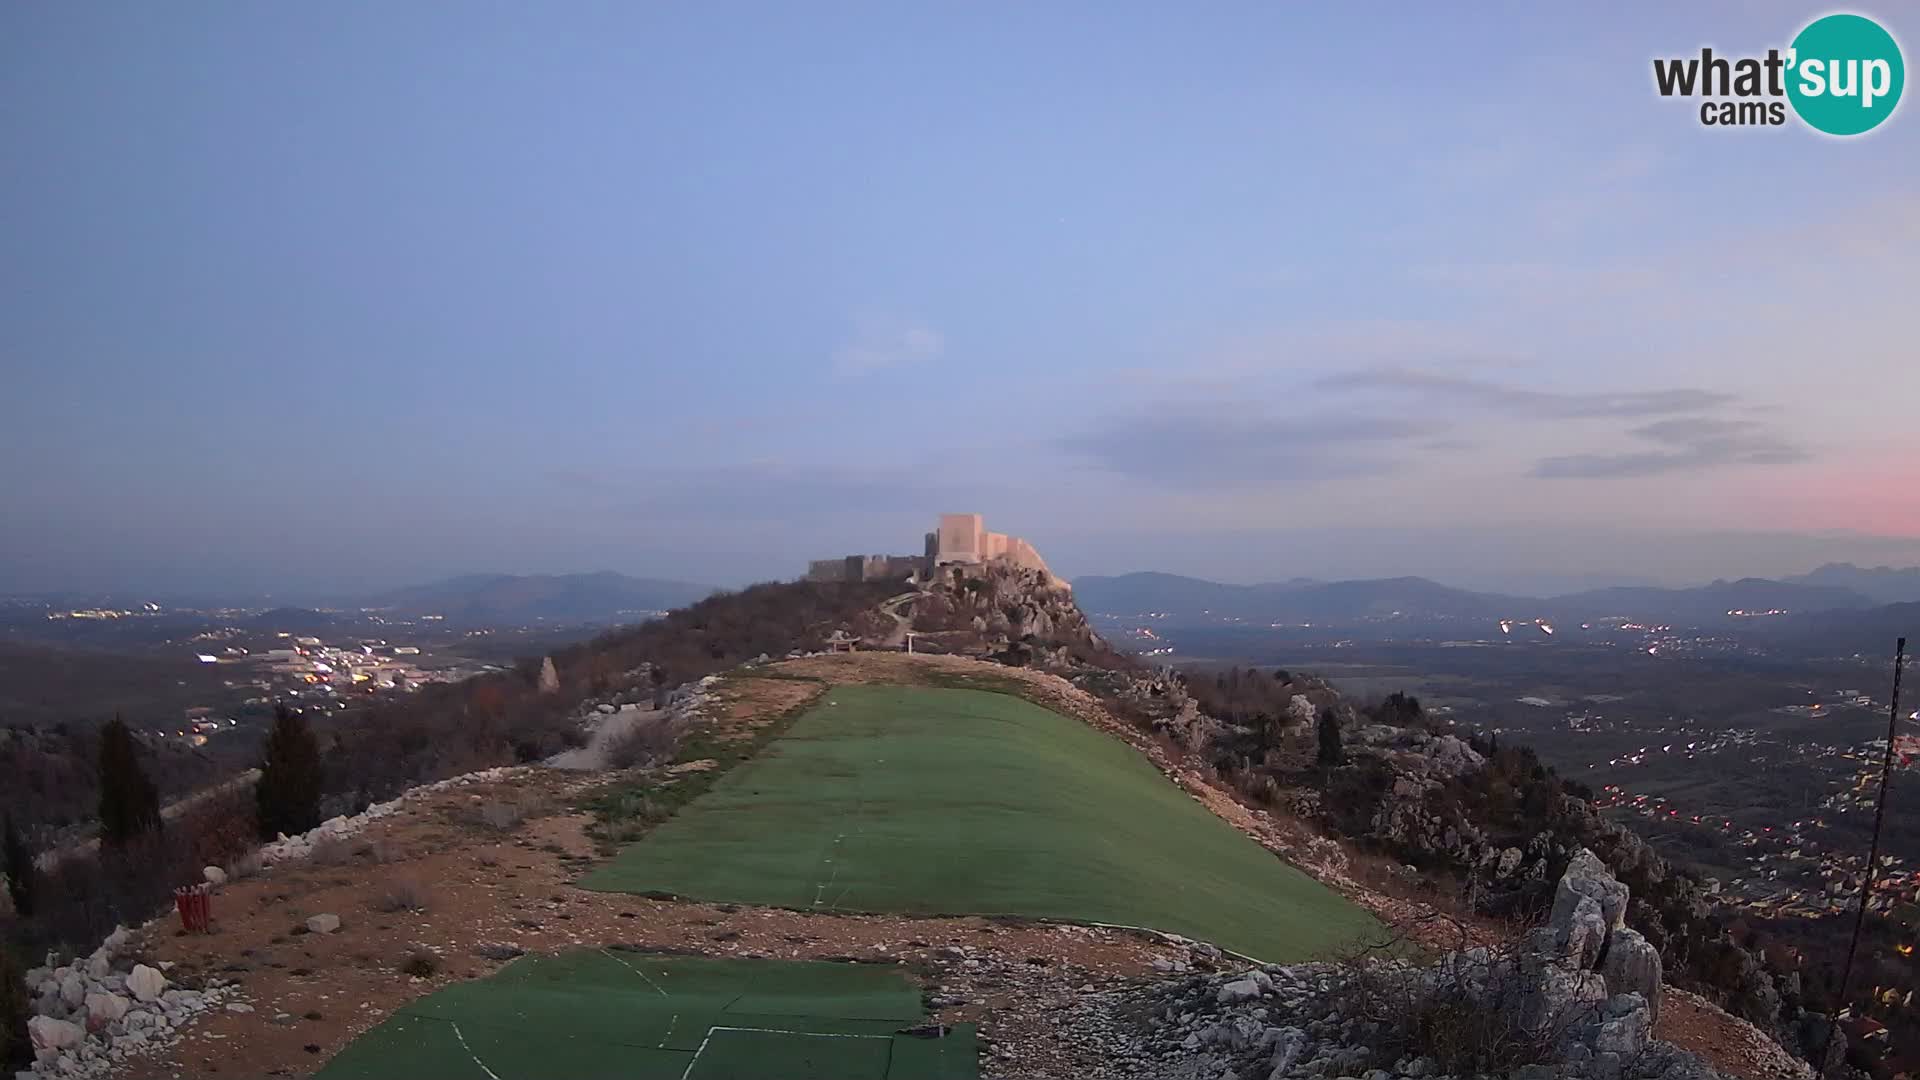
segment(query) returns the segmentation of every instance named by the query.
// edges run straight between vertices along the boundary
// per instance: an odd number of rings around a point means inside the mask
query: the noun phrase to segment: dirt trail
[[[912,591],[889,598],[880,605],[879,610],[893,620],[895,625],[880,643],[881,647],[889,649],[898,649],[903,648],[913,627],[911,616],[900,613],[900,607],[920,598],[925,594],[919,591]]]

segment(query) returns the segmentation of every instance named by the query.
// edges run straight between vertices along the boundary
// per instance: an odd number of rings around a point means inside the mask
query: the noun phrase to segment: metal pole
[[[1886,750],[1867,867],[1840,988],[1840,1009],[1836,1010],[1833,1024],[1837,1026],[1839,1012],[1847,1008],[1851,976],[1863,926],[1874,885],[1878,852],[1893,761],[1898,719],[1902,669],[1904,665],[1906,638],[1897,638],[1891,699],[1889,709],[1889,725]],[[1833,1033],[1831,1026],[1822,1058],[1829,1057]],[[1822,1074],[1826,1072],[1829,1063],[1822,1060]]]

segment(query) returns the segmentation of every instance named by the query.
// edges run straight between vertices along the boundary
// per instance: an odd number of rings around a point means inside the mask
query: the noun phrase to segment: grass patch
[[[742,902],[817,911],[1003,915],[1150,927],[1200,938],[1270,961],[1331,954],[1381,930],[1370,916],[1219,820],[1121,741],[1012,695],[971,690],[836,685],[804,716],[768,727],[754,749],[780,739],[744,765],[735,760],[697,792],[678,794],[675,810],[702,797],[580,883],[586,888],[625,892],[662,891],[697,900]]]

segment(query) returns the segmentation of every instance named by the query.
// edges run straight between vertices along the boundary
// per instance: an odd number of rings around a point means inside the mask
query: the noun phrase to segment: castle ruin
[[[853,555],[809,562],[806,581],[868,581],[912,577],[925,581],[938,566],[1003,564],[1036,571],[1054,577],[1035,547],[1020,537],[987,531],[981,514],[941,514],[935,530],[925,534],[924,554],[918,556],[896,555]]]

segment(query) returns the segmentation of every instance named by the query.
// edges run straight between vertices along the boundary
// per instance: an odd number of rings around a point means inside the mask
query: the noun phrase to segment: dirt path
[[[880,643],[881,647],[888,649],[904,649],[908,634],[913,630],[912,617],[901,613],[900,608],[924,595],[921,591],[913,591],[890,598],[881,604],[879,610],[894,621],[894,627]]]
[[[546,765],[552,768],[575,771],[598,772],[612,767],[611,752],[618,743],[632,732],[647,725],[668,722],[667,710],[624,707],[613,713],[603,715],[590,734],[586,745],[566,750],[546,760]]]

